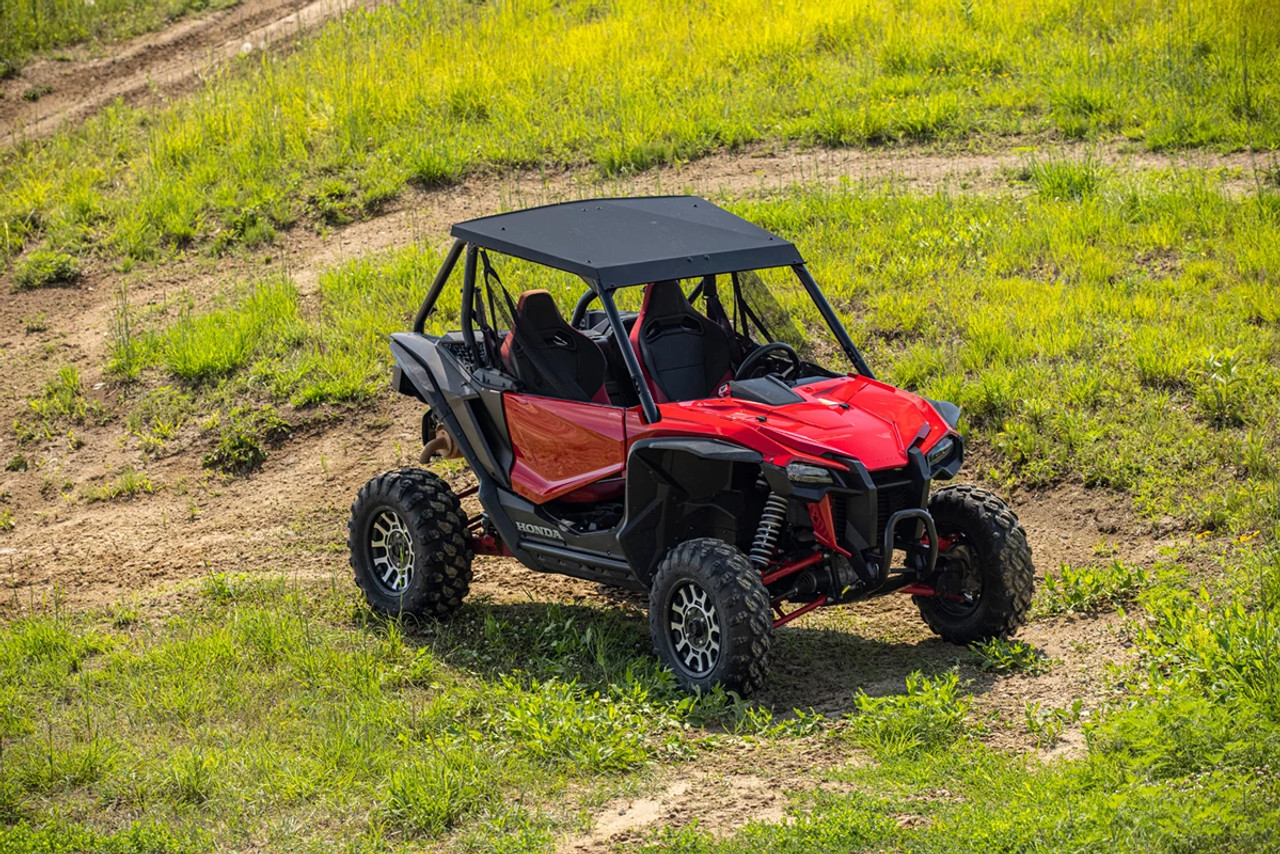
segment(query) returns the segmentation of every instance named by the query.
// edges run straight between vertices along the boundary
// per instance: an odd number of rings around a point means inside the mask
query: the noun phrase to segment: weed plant
[[[1085,614],[1107,609],[1114,609],[1136,599],[1139,593],[1153,581],[1152,573],[1140,566],[1113,561],[1109,565],[1077,567],[1062,565],[1056,574],[1047,574],[1037,588],[1034,606],[1036,616],[1052,616],[1064,614]]]
[[[1055,662],[1047,657],[1032,645],[1024,641],[1012,640],[997,637],[989,640],[974,643],[970,647],[979,670],[996,673],[1007,673],[1016,672],[1031,675],[1038,675],[1048,671]]]
[[[86,491],[86,497],[89,502],[123,499],[131,499],[142,494],[150,494],[156,491],[157,487],[146,473],[135,470],[132,466],[127,466],[111,481],[99,487],[93,488]]]
[[[73,425],[104,422],[109,417],[101,404],[85,396],[78,369],[69,365],[60,369],[57,375],[46,384],[41,394],[28,400],[25,416],[15,420],[14,427],[19,443],[29,443],[53,439]]]
[[[906,678],[906,694],[871,697],[861,692],[854,701],[858,712],[852,719],[852,732],[855,742],[882,758],[900,757],[949,748],[963,735],[970,699],[959,692],[959,676],[953,672],[929,679],[917,672]]]
[[[991,4],[920,0],[905,6],[866,2],[737,0],[709,5],[680,1],[475,3],[464,0],[422,0],[343,15],[284,57],[255,54],[216,74],[191,100],[157,111],[114,106],[82,126],[7,154],[0,180],[0,221],[7,256],[44,245],[63,251],[87,246],[137,260],[206,240],[215,251],[269,241],[275,231],[305,219],[321,227],[351,220],[379,207],[410,183],[431,187],[483,169],[590,163],[609,176],[764,141],[839,146],[876,146],[1034,133],[1088,139],[1122,136],[1153,149],[1280,145],[1280,19],[1265,0],[1092,3],[1022,0]],[[1041,164],[1046,184],[1065,177],[1065,198],[1080,198],[1088,191],[1059,165]]]

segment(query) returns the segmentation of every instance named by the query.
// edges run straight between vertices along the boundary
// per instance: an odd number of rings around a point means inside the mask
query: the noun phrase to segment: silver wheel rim
[[[400,515],[391,509],[382,509],[372,520],[369,530],[369,546],[375,578],[384,590],[394,595],[402,594],[412,581],[415,555],[412,538]]]
[[[717,610],[711,601],[709,594],[699,585],[692,581],[683,581],[673,590],[668,609],[669,634],[676,660],[690,675],[701,676],[711,673],[720,659],[722,634]]]

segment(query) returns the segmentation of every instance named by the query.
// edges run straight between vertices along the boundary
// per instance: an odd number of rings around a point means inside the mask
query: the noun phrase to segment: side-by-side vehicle
[[[910,594],[931,630],[957,644],[1010,635],[1024,622],[1032,599],[1033,569],[1025,533],[1004,501],[972,485],[932,487],[957,475],[964,453],[956,405],[924,398],[877,381],[793,244],[696,196],[577,201],[485,217],[453,226],[453,243],[409,330],[391,337],[394,388],[424,403],[422,463],[437,456],[465,458],[479,483],[460,494],[426,468],[407,468],[379,475],[362,488],[352,508],[348,541],[356,580],[374,609],[392,615],[445,616],[459,607],[468,591],[473,555],[510,555],[527,567],[648,592],[651,634],[658,655],[691,691],[718,685],[745,695],[762,683],[773,630],[815,609],[889,593]],[[445,305],[456,306],[456,332],[428,333]],[[481,509],[469,517],[460,500],[475,493]]]

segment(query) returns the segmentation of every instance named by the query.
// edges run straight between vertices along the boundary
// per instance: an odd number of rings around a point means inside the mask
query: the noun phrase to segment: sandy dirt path
[[[43,58],[24,67],[18,77],[0,84],[0,145],[45,137],[63,125],[82,121],[118,99],[129,105],[160,103],[193,90],[214,68],[242,54],[276,49],[326,21],[365,4],[367,0],[246,0],[233,8],[182,20],[169,27],[103,48],[81,46],[57,53],[59,59]],[[33,90],[46,92],[35,100],[27,100],[22,94]]]

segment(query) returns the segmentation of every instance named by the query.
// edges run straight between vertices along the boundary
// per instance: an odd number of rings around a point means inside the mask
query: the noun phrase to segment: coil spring
[[[749,556],[752,563],[759,567],[767,565],[774,553],[784,523],[787,503],[786,498],[775,493],[771,492],[765,504],[761,517],[759,527],[755,535]]]

